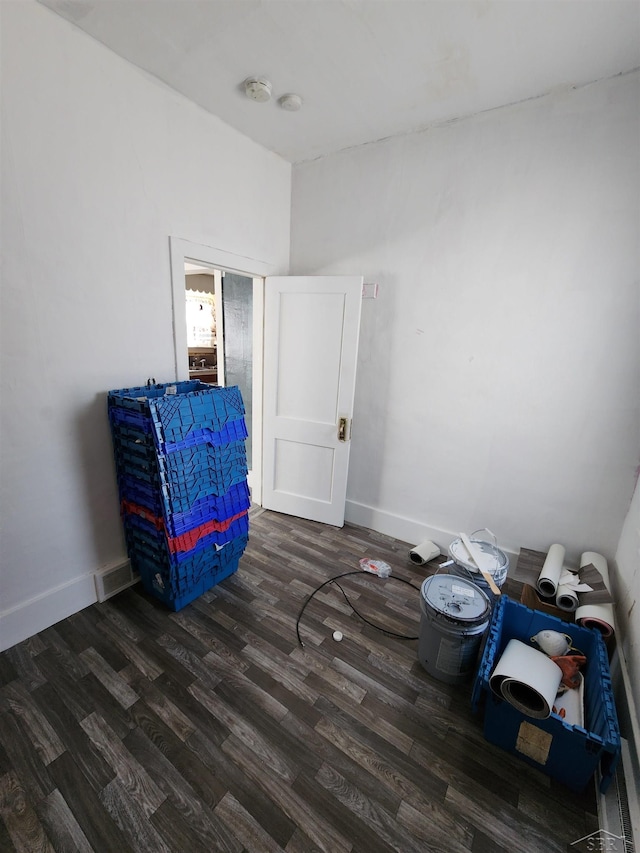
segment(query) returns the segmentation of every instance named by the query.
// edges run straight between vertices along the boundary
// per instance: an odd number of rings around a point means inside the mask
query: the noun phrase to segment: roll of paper
[[[600,631],[605,639],[611,637],[615,632],[615,619],[613,605],[609,604],[602,604],[600,605],[586,605],[578,607],[575,612],[575,619],[578,624],[585,628],[593,628]]]
[[[550,598],[556,595],[565,555],[565,547],[559,544],[553,544],[549,550],[536,584],[536,587],[541,596]]]
[[[410,560],[417,565],[423,565],[439,556],[441,552],[437,545],[428,540],[417,545],[409,551]]]
[[[601,576],[609,593],[611,589],[607,562],[603,555],[595,552],[585,552],[581,554],[580,563],[580,569],[581,569],[590,564],[594,566]]]
[[[571,585],[565,584],[559,584],[557,588],[556,597],[556,606],[567,612],[572,612],[576,610],[578,606],[578,595]]]
[[[490,679],[490,686],[496,694],[507,701],[525,715],[537,719],[544,719],[550,716],[562,677],[562,670],[546,654],[523,643],[516,639],[510,639]]]
[[[615,621],[614,608],[611,602],[582,603],[591,600],[596,596],[586,594],[575,611],[575,621],[584,628],[594,628],[600,631],[605,639],[611,637],[615,632]],[[580,569],[590,565],[595,567],[602,578],[608,592],[610,593],[610,582],[607,561],[603,556],[595,552],[585,552],[580,556]],[[594,583],[594,590],[598,588]]]

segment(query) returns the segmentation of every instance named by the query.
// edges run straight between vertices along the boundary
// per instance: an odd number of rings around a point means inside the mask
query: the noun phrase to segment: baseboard
[[[624,777],[628,801],[625,809],[619,810],[619,804],[611,804],[616,798],[616,791],[610,789],[605,797],[600,796],[598,806],[600,828],[620,835],[621,829],[619,825],[610,826],[609,819],[611,814],[616,815],[618,811],[626,811],[629,825],[624,833],[628,839],[628,845],[623,849],[630,851],[637,848],[640,840],[640,804],[636,793],[640,788],[640,723],[632,689],[631,674],[622,648],[617,646],[610,661],[611,676],[620,729],[623,740],[622,766],[621,771]]]
[[[0,613],[0,652],[7,649],[96,602],[97,598],[93,572],[80,576],[66,583],[40,594],[12,608]]]
[[[460,531],[455,532],[433,527],[415,520],[399,516],[358,502],[347,500],[345,510],[346,521],[361,526],[406,542],[413,546],[428,540],[433,541],[440,549],[443,555],[447,554],[448,548],[452,541],[460,536]],[[514,569],[519,551],[504,546],[500,541],[497,546],[509,556],[510,572]]]

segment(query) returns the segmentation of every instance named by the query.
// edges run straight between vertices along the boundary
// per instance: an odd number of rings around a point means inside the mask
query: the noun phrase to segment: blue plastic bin
[[[108,414],[111,427],[121,508],[128,550],[133,568],[140,573],[144,588],[176,611],[235,571],[248,540],[248,509],[250,505],[245,444],[247,434],[242,397],[238,386],[222,388],[194,380],[114,390],[108,393]],[[224,530],[212,529],[196,538],[197,534],[185,541],[194,546],[186,551],[171,551],[177,543],[168,541],[210,521],[228,521],[230,525]]]
[[[231,486],[245,480],[248,474],[245,445],[242,440],[222,446],[201,445],[173,454],[142,455],[116,450],[115,457],[118,476],[133,477],[158,490],[166,490],[167,499],[176,510],[185,511],[197,500],[208,495],[219,495],[227,493]]]
[[[245,410],[239,386],[219,387],[193,380],[173,383],[165,383],[148,386],[141,386],[110,391],[107,398],[110,419],[117,424],[129,425],[147,433],[151,424],[157,446],[162,451],[164,442],[178,443],[189,438],[190,434],[196,432],[201,434],[199,440],[203,440],[207,431],[218,432],[228,423],[244,418]]]
[[[600,792],[606,792],[615,771],[620,753],[620,734],[611,683],[607,652],[600,632],[562,621],[556,617],[529,608],[502,595],[494,610],[473,689],[472,708],[474,712],[484,711],[484,735],[487,740],[511,753],[577,792],[583,791],[599,765],[601,775]],[[531,645],[530,638],[545,628],[565,633],[572,637],[573,645],[587,657],[587,664],[583,670],[585,727],[570,725],[554,712],[546,719],[536,719],[526,716],[491,690],[489,680],[509,640],[516,639]]]
[[[218,446],[245,440],[248,435],[245,419],[243,417],[227,422],[221,429],[216,431],[208,428],[194,427],[186,438],[179,441],[165,442],[156,439],[153,422],[149,416],[112,406],[109,411],[114,447],[117,451],[124,450],[134,453],[146,450],[167,454],[204,444]]]
[[[224,521],[250,508],[250,494],[246,479],[232,486],[225,494],[218,496],[208,496],[196,501],[185,511],[172,512],[165,503],[163,494],[147,484],[133,477],[123,475],[119,480],[120,497],[148,510],[154,516],[163,517],[167,533],[172,536],[180,535],[211,520]]]
[[[125,528],[125,534],[130,554],[136,552],[144,553],[151,558],[159,560],[168,567],[175,567],[188,561],[197,554],[212,547],[221,547],[240,536],[247,536],[249,528],[247,515],[242,516],[231,523],[228,528],[222,531],[211,531],[200,538],[191,550],[171,552],[168,548],[164,531],[158,530],[135,514],[126,514],[123,519]]]
[[[143,555],[137,555],[131,562],[140,575],[143,586],[146,591],[160,600],[172,610],[178,611],[237,570],[240,559],[246,547],[248,537],[242,536],[229,543],[221,550],[210,549],[199,554],[191,563],[183,564],[178,571],[170,569]]]

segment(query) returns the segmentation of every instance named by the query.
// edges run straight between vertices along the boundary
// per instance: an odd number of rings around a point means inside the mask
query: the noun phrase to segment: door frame
[[[263,376],[264,278],[277,272],[275,266],[266,262],[242,256],[181,238],[169,237],[172,298],[172,314],[175,381],[188,379],[188,359],[184,357],[188,352],[187,339],[184,265],[188,261],[253,278],[253,361],[252,470],[249,474],[253,503],[261,505],[263,472],[262,462]]]

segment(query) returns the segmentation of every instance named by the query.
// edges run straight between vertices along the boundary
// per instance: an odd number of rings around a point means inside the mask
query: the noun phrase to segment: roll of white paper
[[[575,621],[584,628],[594,628],[600,631],[605,639],[611,637],[615,632],[615,619],[613,605],[609,604],[601,604],[597,605],[586,605],[578,607],[575,612]]]
[[[523,643],[516,639],[510,639],[490,679],[490,685],[493,691],[527,716],[539,719],[544,719],[550,716],[562,677],[562,670],[546,654]]]
[[[575,621],[584,628],[594,628],[600,631],[605,639],[615,634],[615,619],[613,603],[602,603],[601,604],[581,605],[575,611]],[[595,552],[584,552],[580,559],[580,568],[591,564],[598,570],[609,592],[611,591],[607,560],[603,556]]]
[[[556,606],[567,612],[572,612],[576,610],[578,606],[578,596],[572,586],[564,584],[560,584],[557,588],[556,597]]]
[[[417,565],[423,565],[439,556],[441,552],[438,546],[431,541],[428,540],[417,545],[409,551],[410,560]]]
[[[596,568],[602,577],[606,587],[611,593],[611,589],[607,562],[603,555],[595,552],[583,552],[580,558],[580,569],[590,564]]]
[[[556,606],[567,612],[573,612],[578,607],[579,601],[578,592],[581,591],[580,578],[578,574],[563,568],[558,583],[556,597]]]
[[[559,579],[562,571],[565,554],[565,547],[559,544],[553,544],[550,548],[539,576],[536,585],[538,592],[545,597],[554,597],[557,591]]]

